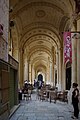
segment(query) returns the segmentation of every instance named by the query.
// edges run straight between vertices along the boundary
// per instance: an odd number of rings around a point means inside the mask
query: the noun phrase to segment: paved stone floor
[[[72,118],[71,118],[73,110],[72,105],[69,105],[66,103],[58,101],[57,102],[56,104],[53,102],[50,103],[49,101],[41,101],[37,99],[36,94],[32,94],[32,99],[28,101],[24,100],[21,101],[21,105],[20,106],[10,119],[11,120],[72,120]],[[80,116],[79,119],[80,120]]]

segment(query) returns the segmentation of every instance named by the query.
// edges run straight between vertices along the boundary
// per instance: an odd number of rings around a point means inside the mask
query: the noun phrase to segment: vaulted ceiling
[[[12,31],[13,42],[13,46],[14,50],[17,49],[22,48],[24,51],[25,56],[28,56],[28,59],[31,60],[35,67],[37,66],[41,66],[42,65],[43,67],[47,65],[46,64],[49,58],[52,59],[52,49],[54,46],[55,50],[56,50],[62,47],[63,46],[62,33],[63,31],[68,30],[70,29],[71,25],[71,20],[72,14],[74,11],[74,0],[10,0],[10,21],[13,20],[14,22],[14,27]]]

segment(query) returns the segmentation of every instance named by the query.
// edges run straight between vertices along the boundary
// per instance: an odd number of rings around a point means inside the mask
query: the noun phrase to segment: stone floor
[[[36,95],[34,92],[31,97],[32,97],[32,99],[27,101],[26,100],[22,100],[21,103],[21,105],[20,106],[10,119],[11,120],[72,120],[71,116],[72,116],[73,109],[72,105],[68,105],[68,104],[63,102],[57,101],[56,105],[54,102],[54,101],[50,103],[49,101],[42,101],[38,100]],[[80,116],[79,119],[80,120]]]

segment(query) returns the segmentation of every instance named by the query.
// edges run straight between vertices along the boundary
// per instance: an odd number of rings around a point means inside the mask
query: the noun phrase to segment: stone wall
[[[8,61],[8,28],[9,24],[8,26],[9,22],[9,0],[0,0],[0,23],[3,27],[3,35],[0,35],[0,59],[2,59],[6,61]]]

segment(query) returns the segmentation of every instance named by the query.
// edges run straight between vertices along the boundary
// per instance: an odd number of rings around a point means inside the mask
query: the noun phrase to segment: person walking
[[[74,110],[74,116],[72,116],[72,118],[77,120],[79,115],[79,109],[78,105],[79,101],[78,99],[79,95],[79,91],[77,87],[79,85],[77,83],[73,83],[73,87],[72,98],[72,103]]]

